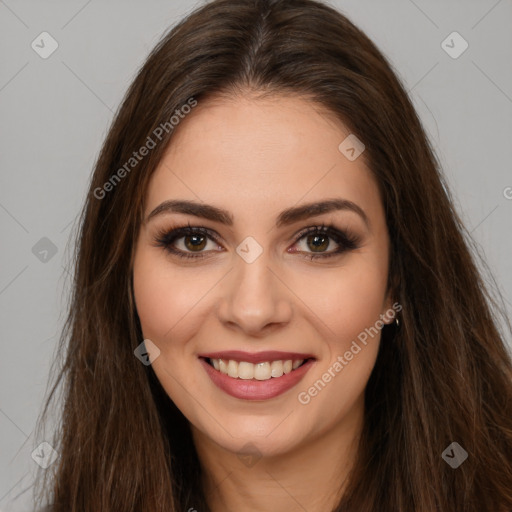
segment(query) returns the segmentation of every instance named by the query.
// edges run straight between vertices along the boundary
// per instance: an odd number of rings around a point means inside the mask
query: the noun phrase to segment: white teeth
[[[262,362],[255,365],[254,366],[254,378],[258,380],[267,380],[271,378],[271,374],[270,363],[268,362]]]
[[[294,370],[301,366],[304,361],[303,359],[297,360],[278,360],[270,362],[262,362],[254,364],[249,362],[243,361],[238,362],[233,360],[211,359],[210,360],[214,368],[224,374],[234,378],[238,378],[246,380],[254,379],[259,380],[268,380],[271,378],[277,378]]]
[[[219,363],[219,368],[220,372],[227,375],[228,374],[227,363],[223,359],[219,359],[217,360]]]
[[[246,362],[240,362],[238,365],[238,377],[242,379],[250,379],[254,378],[254,365],[250,363]]]
[[[238,362],[237,362],[233,360],[229,360],[227,367],[227,372],[228,376],[235,378],[239,377],[238,376]]]
[[[274,377],[281,377],[283,374],[283,362],[281,361],[273,361],[270,366],[271,372],[271,376]]]

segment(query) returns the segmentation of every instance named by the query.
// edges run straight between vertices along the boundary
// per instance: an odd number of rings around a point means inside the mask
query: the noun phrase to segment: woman
[[[190,14],[157,45],[133,82],[110,130],[97,163],[82,219],[73,298],[62,342],[66,360],[53,389],[62,381],[65,391],[61,430],[53,443],[61,458],[46,473],[47,497],[55,511],[250,511],[255,510],[469,512],[512,510],[512,364],[496,320],[497,309],[483,283],[469,249],[470,240],[454,210],[429,141],[405,91],[382,54],[367,37],[340,13],[313,0],[215,0]]]

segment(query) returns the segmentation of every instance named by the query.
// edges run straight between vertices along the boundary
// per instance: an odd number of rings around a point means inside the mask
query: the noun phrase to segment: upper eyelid
[[[180,225],[166,229],[165,228],[157,231],[157,236],[169,234],[176,232],[178,235],[180,231],[190,231],[210,235],[214,238],[220,239],[222,238],[215,229],[206,227],[206,226],[186,224],[187,225]],[[322,223],[318,224],[314,224],[306,226],[296,230],[294,234],[290,237],[294,238],[305,234],[309,231],[318,230],[322,231],[324,229],[327,234],[330,231],[336,231],[342,233],[352,233],[352,230],[334,226],[327,223]]]
[[[291,238],[294,244],[298,242],[311,232],[322,232],[333,240],[337,244],[343,243],[335,240],[337,233],[350,239],[353,239],[357,245],[360,241],[360,236],[355,233],[351,230],[336,227],[336,226],[324,223],[307,226],[297,230]],[[189,224],[162,230],[157,234],[156,239],[160,240],[164,237],[174,233],[173,239],[171,243],[175,243],[175,241],[185,237],[191,233],[194,234],[196,233],[205,235],[213,240],[217,244],[222,245],[220,240],[222,237],[214,230],[205,226],[193,225]]]

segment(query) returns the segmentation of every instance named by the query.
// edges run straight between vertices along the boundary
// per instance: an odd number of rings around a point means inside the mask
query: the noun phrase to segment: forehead
[[[352,161],[339,149],[340,144],[350,135],[350,131],[333,115],[329,115],[316,104],[300,97],[278,95],[264,98],[232,96],[201,102],[176,126],[170,145],[150,181],[146,199],[146,213],[164,201],[177,198],[201,201],[227,208],[237,216],[254,219],[302,202],[309,202],[329,197],[340,197],[358,203],[371,216],[382,215],[382,207],[376,182],[365,162],[364,155]]]

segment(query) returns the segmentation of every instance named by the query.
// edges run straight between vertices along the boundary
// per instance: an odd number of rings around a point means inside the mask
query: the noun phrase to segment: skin
[[[141,226],[133,262],[134,296],[145,339],[151,339],[161,352],[151,365],[164,389],[191,423],[195,445],[206,474],[204,484],[212,511],[330,510],[342,493],[342,483],[354,460],[356,443],[361,431],[364,407],[364,391],[378,352],[380,333],[371,339],[306,405],[298,401],[298,393],[306,391],[348,350],[358,335],[388,312],[393,303],[387,289],[389,238],[377,185],[362,156],[350,162],[337,148],[349,133],[346,126],[308,100],[288,95],[262,99],[247,93],[242,96],[220,97],[201,102],[176,128],[172,142],[151,179],[146,197],[145,217],[162,202],[171,199],[196,200],[229,210],[235,220],[231,226],[185,214],[169,212],[156,216]],[[224,350],[243,350],[249,352],[272,350],[312,353],[317,360],[297,386],[270,400],[252,401],[231,397],[214,385],[197,358],[200,353]],[[160,231],[188,224],[202,226],[217,232],[220,243],[207,238],[205,259],[180,259],[154,243]],[[329,258],[309,260],[316,247],[305,238],[295,241],[300,229],[331,223],[339,230],[348,230],[359,237],[359,247]],[[356,212],[345,210],[324,213],[277,229],[274,224],[279,213],[286,208],[335,197],[351,200],[365,210],[368,226]],[[237,246],[250,235],[264,250],[250,265],[236,253]],[[237,455],[248,442],[256,449],[258,457],[244,461]],[[173,246],[192,253],[195,249],[181,237]],[[331,237],[325,252],[333,252],[339,245]]]

